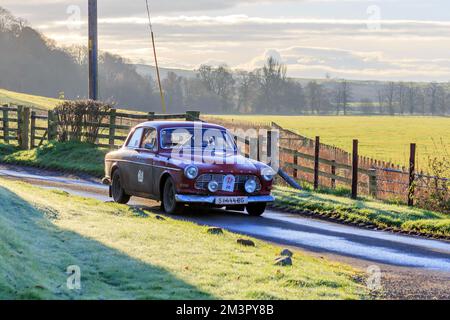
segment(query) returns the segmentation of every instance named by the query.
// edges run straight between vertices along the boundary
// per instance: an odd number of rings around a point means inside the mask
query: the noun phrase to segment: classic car
[[[197,206],[219,208],[230,210],[247,211],[250,216],[261,216],[265,211],[267,204],[274,201],[271,191],[275,172],[267,165],[241,156],[232,134],[222,126],[195,122],[153,122],[141,123],[132,129],[122,148],[107,154],[105,160],[105,173],[104,184],[109,185],[110,195],[116,203],[127,204],[132,196],[153,199],[162,203],[162,209],[168,214],[181,213],[186,206]]]

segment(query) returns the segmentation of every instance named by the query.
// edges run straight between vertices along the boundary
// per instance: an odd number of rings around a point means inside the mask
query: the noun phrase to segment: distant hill
[[[87,80],[88,76],[87,55],[87,49],[83,47],[63,48],[59,47],[52,41],[19,19],[0,7],[0,88],[37,95],[57,98],[62,91],[67,99],[82,99],[87,97]],[[99,76],[100,98],[104,100],[132,110],[143,110],[150,111],[159,109],[158,97],[153,91],[153,87],[149,82],[136,72],[136,68],[128,63],[122,57],[103,52],[99,60]]]
[[[195,71],[191,70],[178,69],[164,68],[160,68],[160,74],[162,79],[167,78],[168,73],[171,72],[175,73],[179,76],[190,79],[195,78],[197,73]],[[138,74],[147,79],[150,77],[154,79],[156,78],[156,69],[154,66],[142,64],[134,64],[133,66],[135,67]]]
[[[351,86],[352,94],[352,100],[359,102],[366,100],[370,100],[375,103],[378,99],[378,92],[386,85],[387,81],[361,80],[348,80]],[[160,68],[161,78],[167,78],[167,74],[170,72],[176,73],[175,74],[184,78],[191,79],[196,78],[198,73],[194,70],[179,69],[173,68]],[[309,82],[314,81],[322,85],[327,89],[331,91],[334,87],[336,79],[322,79],[300,78],[292,78],[304,87],[306,87]],[[153,65],[137,64],[132,65],[135,67],[138,74],[147,79],[150,77],[155,80],[156,76],[156,69]],[[425,86],[427,83],[417,83],[415,84]]]

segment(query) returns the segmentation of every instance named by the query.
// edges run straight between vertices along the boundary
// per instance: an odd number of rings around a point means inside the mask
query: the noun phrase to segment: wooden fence
[[[22,149],[26,150],[35,148],[47,141],[56,139],[58,134],[58,126],[64,126],[68,124],[58,122],[56,114],[52,111],[45,112],[39,111],[32,111],[30,107],[3,105],[0,109],[0,140],[2,140],[7,144],[16,144]],[[85,124],[99,129],[97,137],[96,144],[102,147],[114,149],[120,147],[126,139],[131,128],[144,121],[172,120],[200,121],[200,112],[194,111],[189,111],[183,114],[157,114],[152,112],[146,114],[140,113],[129,113],[121,112],[112,108],[109,112],[99,113],[100,121],[96,123],[85,123]],[[83,135],[87,135],[86,131]]]
[[[234,131],[258,130],[265,131],[276,130],[279,136],[279,152],[280,168],[291,177],[298,181],[305,181],[311,183],[315,189],[344,187],[350,189],[352,197],[356,198],[361,195],[367,195],[382,200],[393,200],[414,205],[414,200],[420,197],[427,197],[427,193],[436,185],[438,180],[442,182],[448,180],[418,172],[416,165],[416,145],[411,143],[410,162],[405,166],[401,166],[388,162],[373,159],[359,155],[359,141],[354,139],[352,153],[339,148],[320,143],[320,137],[310,139],[294,132],[283,128],[275,123],[269,124],[252,124],[244,122],[214,119],[214,121]],[[260,160],[260,151],[250,151],[249,145],[265,146],[266,142],[261,142],[262,137],[257,137],[258,142],[246,141],[241,151],[249,157]]]
[[[17,107],[12,107],[8,105],[0,106],[0,140],[2,140],[7,144],[14,141],[18,142],[19,139],[18,135],[19,131],[18,127],[19,121],[19,115],[20,113]]]
[[[353,140],[353,149],[351,153],[336,147],[322,144],[319,136],[313,140],[280,127],[275,123],[255,128],[269,131],[266,137],[260,135],[251,139],[237,139],[238,144],[243,152],[247,157],[263,161],[263,148],[268,152],[272,150],[272,139],[268,138],[276,132],[278,137],[279,159],[280,168],[294,180],[311,182],[316,190],[321,187],[332,188],[342,186],[351,188],[353,198],[363,195],[368,195],[381,200],[395,200],[407,203],[412,206],[416,197],[421,196],[426,197],[432,187],[441,184],[437,183],[449,181],[421,172],[417,172],[416,163],[416,144],[411,144],[410,160],[406,168],[387,162],[368,158],[359,155],[358,151],[359,141]],[[52,140],[57,137],[58,126],[66,124],[59,123],[53,111],[44,113],[33,111],[26,107],[5,105],[0,107],[0,139],[7,143],[19,145],[23,149],[34,148],[41,145],[45,141]],[[112,149],[121,146],[126,139],[129,130],[140,122],[175,119],[193,121],[200,121],[200,113],[192,111],[182,114],[161,115],[153,113],[143,114],[121,112],[113,109],[100,115],[102,120],[97,123],[88,124],[99,128],[96,144],[100,146]],[[255,129],[254,125],[232,122],[220,123],[230,129]],[[249,146],[258,146],[253,149]]]

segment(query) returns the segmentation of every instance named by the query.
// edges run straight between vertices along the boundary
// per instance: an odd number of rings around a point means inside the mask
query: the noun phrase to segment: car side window
[[[134,133],[129,142],[127,146],[129,148],[139,148],[142,136],[143,130],[145,129],[141,128],[138,128]]]
[[[145,129],[144,136],[141,147],[142,148],[149,150],[155,150],[157,145],[157,134],[156,129],[152,128],[147,128],[149,129]]]

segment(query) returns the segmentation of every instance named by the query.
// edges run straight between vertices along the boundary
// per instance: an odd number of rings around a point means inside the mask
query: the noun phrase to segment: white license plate
[[[216,199],[216,204],[219,205],[244,205],[248,204],[248,197],[219,197],[217,198]]]
[[[224,178],[222,186],[222,191],[227,192],[234,192],[236,179],[235,176],[231,175],[228,175],[224,177]]]

